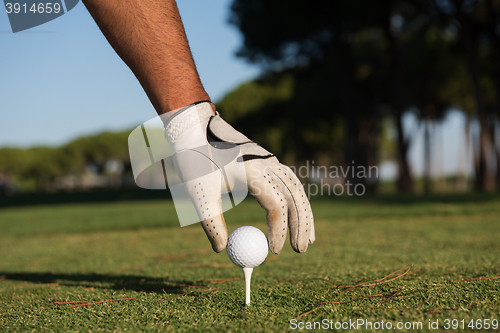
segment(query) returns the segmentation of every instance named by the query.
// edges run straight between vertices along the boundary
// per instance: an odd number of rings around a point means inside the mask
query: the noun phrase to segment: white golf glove
[[[176,171],[186,187],[199,218],[215,252],[222,252],[227,245],[228,235],[222,211],[221,195],[227,188],[231,188],[235,182],[246,182],[249,192],[254,195],[267,214],[268,235],[269,249],[276,254],[281,253],[286,237],[287,227],[290,231],[290,240],[292,248],[297,252],[305,252],[309,244],[313,244],[315,237],[313,216],[307,196],[299,180],[290,168],[280,163],[276,157],[237,131],[220,117],[218,113],[215,115],[208,101],[188,106],[178,111],[165,121],[165,135],[171,147]],[[214,170],[221,169],[221,162],[213,157],[230,148],[238,147],[242,154],[233,163],[243,163],[245,172],[231,174],[231,168],[227,168],[223,177],[206,177],[207,172],[199,170],[210,168]]]

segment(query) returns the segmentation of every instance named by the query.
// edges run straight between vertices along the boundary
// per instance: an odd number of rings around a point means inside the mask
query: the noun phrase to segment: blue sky
[[[23,32],[12,34],[6,12],[0,12],[0,108],[0,146],[10,145],[27,146],[43,144],[56,145],[83,134],[94,133],[105,129],[116,130],[139,124],[155,116],[155,112],[134,75],[111,48],[81,1],[73,10],[55,20]],[[179,8],[199,73],[206,89],[215,102],[239,84],[257,76],[260,70],[233,56],[241,42],[239,31],[228,24],[230,0],[203,1],[202,0],[179,1]]]
[[[72,11],[55,20],[23,32],[12,34],[6,12],[0,10],[0,146],[59,145],[79,136],[107,130],[121,130],[134,127],[157,115],[140,85],[132,73],[111,48],[81,2]],[[239,84],[258,76],[260,70],[233,55],[243,41],[239,31],[228,24],[231,0],[191,1],[177,1],[196,64],[204,86],[215,102]],[[443,144],[435,153],[442,156],[442,169],[448,173],[455,172],[459,164],[462,144],[463,118],[457,113],[452,113],[443,126],[441,132]],[[414,171],[418,174],[422,171],[422,131],[419,131],[410,150],[410,159]],[[394,165],[385,165],[381,172],[389,177],[395,173]],[[415,120],[408,116],[405,122],[409,128],[414,126]]]

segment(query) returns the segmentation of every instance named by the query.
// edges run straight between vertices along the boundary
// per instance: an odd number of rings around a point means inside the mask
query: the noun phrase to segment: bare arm
[[[129,67],[138,79],[159,115],[203,100],[211,100],[203,87],[195,66],[175,0],[131,0],[126,2],[117,0],[82,0],[85,5],[107,39],[116,52]]]

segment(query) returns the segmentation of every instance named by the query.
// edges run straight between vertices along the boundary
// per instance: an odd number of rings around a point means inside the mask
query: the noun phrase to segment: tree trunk
[[[374,110],[368,115],[361,116],[360,125],[359,139],[361,150],[360,158],[362,159],[362,165],[365,166],[365,174],[363,179],[366,190],[369,193],[376,193],[378,183],[375,173],[371,172],[370,167],[374,166],[378,166],[379,160],[379,153],[381,130],[380,120]]]
[[[491,134],[489,130],[488,117],[485,107],[484,98],[479,83],[479,70],[477,64],[477,44],[473,37],[469,20],[465,16],[461,9],[461,3],[455,0],[455,5],[458,11],[457,18],[462,28],[461,35],[462,44],[464,49],[470,76],[474,90],[477,113],[480,126],[479,143],[479,165],[476,170],[475,189],[480,191],[491,190],[495,183],[493,176],[488,167],[488,162],[492,149],[492,145]]]
[[[386,30],[386,35],[389,41],[389,54],[391,59],[390,72],[390,85],[391,101],[393,113],[396,120],[396,125],[398,134],[397,141],[397,146],[398,178],[397,187],[399,192],[409,193],[413,193],[413,182],[407,158],[409,143],[408,139],[405,138],[402,119],[405,107],[403,93],[403,82],[401,78],[401,73],[397,48],[397,42],[394,36],[391,35],[390,25],[388,22]]]
[[[423,178],[424,192],[428,195],[431,191],[431,155],[430,132],[430,128],[431,124],[429,119],[424,119],[423,123],[424,127],[424,173]]]
[[[500,191],[500,130],[500,124],[498,120],[498,116],[500,113],[500,43],[496,43],[496,50],[495,54],[497,55],[497,68],[495,72],[495,78],[494,82],[496,83],[496,94],[497,100],[496,111],[496,115],[494,115],[492,135],[492,140],[493,146],[495,150],[496,160],[496,185],[497,191]]]
[[[402,119],[402,110],[395,110],[396,121],[397,125],[398,137],[397,143],[398,157],[397,155],[399,173],[398,174],[398,182],[397,187],[399,192],[406,193],[413,193],[413,181],[410,173],[409,164],[407,160],[408,145],[408,141],[404,137]]]
[[[470,114],[465,114],[466,119],[464,128],[465,148],[459,156],[459,170],[457,175],[456,184],[456,190],[459,192],[466,192],[468,187],[468,162],[471,157],[472,159],[474,155],[469,155],[470,151]]]
[[[495,113],[493,117],[491,134],[492,136],[492,144],[494,148],[496,157],[496,185],[497,191],[500,191],[500,132],[498,117],[500,114],[500,37],[497,32],[497,20],[500,10],[495,4],[494,0],[490,0],[486,3],[488,4],[489,22],[489,31],[492,41],[492,51],[494,59],[496,59],[496,64],[495,68],[492,72],[492,77],[496,90],[496,98]]]
[[[500,139],[500,134],[499,132],[500,130],[497,116],[493,116],[492,124],[491,129],[494,153],[496,158],[496,186],[497,190],[500,190],[500,142],[499,137]],[[499,97],[498,98],[500,99],[500,95],[498,95]]]
[[[363,158],[364,154],[362,146],[360,144],[360,120],[361,122],[360,110],[356,104],[354,95],[353,70],[351,46],[338,41],[337,55],[340,60],[337,64],[337,70],[339,74],[337,77],[337,87],[341,92],[341,104],[342,112],[346,121],[346,127],[347,127],[344,147],[344,168],[350,170],[359,166],[366,166],[366,159]],[[352,177],[352,172],[348,172],[345,181],[350,183],[353,187],[357,184],[365,184],[365,179],[362,178]]]

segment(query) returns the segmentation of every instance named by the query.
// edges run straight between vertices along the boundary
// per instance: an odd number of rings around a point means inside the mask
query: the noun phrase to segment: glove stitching
[[[285,182],[283,180],[278,174],[274,173],[275,176],[279,179],[288,192],[289,196],[293,202],[293,206],[297,215],[297,229],[296,240],[297,250],[300,251],[299,246],[300,226],[300,213],[298,209],[297,204],[292,192]],[[287,176],[286,172],[283,172],[285,177],[286,176]],[[281,171],[281,167],[279,170]],[[290,209],[290,207],[287,208]]]
[[[165,126],[165,135],[167,139],[171,144],[175,143],[179,135],[183,132],[197,123],[201,123],[204,117],[210,116],[213,114],[210,107],[210,110],[201,109],[202,113],[201,116],[198,111],[200,109],[194,104],[186,107],[177,112],[168,122]]]

